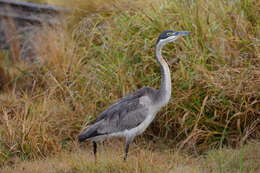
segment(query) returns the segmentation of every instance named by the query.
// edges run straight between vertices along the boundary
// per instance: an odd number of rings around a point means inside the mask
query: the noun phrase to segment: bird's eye
[[[174,34],[170,32],[169,33],[168,31],[167,36],[173,36]]]

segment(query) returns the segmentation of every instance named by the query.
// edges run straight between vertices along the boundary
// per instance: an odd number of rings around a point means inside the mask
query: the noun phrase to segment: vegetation
[[[251,173],[256,173],[260,171],[259,160],[260,162],[260,156],[255,155],[255,153],[260,153],[259,144],[252,144],[245,146],[238,150],[230,149],[212,150],[204,156],[194,157],[169,150],[159,151],[161,152],[149,150],[135,146],[135,150],[131,150],[131,154],[129,160],[124,163],[122,159],[123,155],[123,151],[119,152],[117,148],[110,146],[108,150],[107,147],[102,147],[101,152],[98,154],[99,158],[95,164],[93,156],[89,150],[76,149],[72,152],[62,152],[51,158],[41,160],[20,162],[21,161],[14,160],[13,166],[7,166],[2,169],[2,173],[14,173],[18,172],[23,173],[43,173],[47,172],[54,173],[84,173],[88,172],[95,173],[127,173],[125,172],[134,173],[157,173],[161,172],[170,173],[197,173],[201,172],[220,173],[242,173],[246,172]]]
[[[156,119],[143,136],[136,139],[140,143],[147,141],[154,141],[155,145],[162,148],[166,147],[179,151],[188,151],[194,154],[202,153],[214,148],[220,148],[224,146],[239,147],[253,139],[260,139],[259,100],[260,83],[259,78],[259,38],[260,24],[258,19],[260,2],[253,0],[244,0],[222,1],[163,0],[150,3],[142,2],[137,2],[126,5],[128,1],[115,2],[110,4],[101,1],[88,1],[84,6],[84,1],[79,1],[84,10],[77,11],[67,18],[69,22],[64,28],[46,29],[45,34],[40,34],[35,42],[41,63],[29,64],[22,62],[10,62],[8,52],[0,52],[0,164],[11,164],[14,158],[26,159],[37,159],[77,148],[76,137],[82,127],[92,120],[104,109],[119,98],[145,85],[158,87],[160,79],[158,66],[154,57],[154,47],[158,34],[162,31],[168,29],[193,31],[191,35],[166,46],[164,50],[164,56],[168,61],[172,72],[173,92],[171,102],[158,115]],[[101,157],[101,169],[110,170],[111,164],[115,164],[112,170],[116,168],[132,172],[147,172],[156,166],[152,163],[161,163],[159,154],[146,151],[142,149],[143,153],[130,162],[141,166],[135,171],[133,167],[111,162]],[[89,155],[83,156],[79,153],[71,154],[65,153],[51,161],[54,165],[58,162],[65,163],[67,154],[72,156],[68,170],[81,173],[91,165],[95,169],[99,169],[92,163],[83,163],[78,165],[77,157],[88,160]],[[163,160],[170,160],[169,166],[173,156],[167,152]],[[42,160],[30,164],[44,164]],[[143,161],[150,156],[151,160]],[[225,172],[225,167],[219,172]],[[220,160],[226,157],[221,155]],[[90,15],[90,11],[95,13]]]

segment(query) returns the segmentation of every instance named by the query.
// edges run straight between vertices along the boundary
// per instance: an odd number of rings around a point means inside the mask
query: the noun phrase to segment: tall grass
[[[30,159],[42,157],[72,148],[75,144],[75,139],[81,128],[108,106],[119,98],[145,85],[158,87],[160,79],[159,70],[154,57],[154,44],[161,31],[168,29],[193,31],[191,35],[166,46],[163,52],[164,56],[168,61],[172,72],[173,92],[171,102],[158,115],[155,121],[146,132],[142,139],[152,139],[156,142],[160,140],[165,141],[171,148],[185,149],[198,153],[211,148],[226,146],[240,146],[250,139],[259,139],[259,64],[259,21],[257,17],[259,13],[259,2],[242,0],[226,1],[183,1],[179,0],[173,1],[168,0],[147,5],[143,9],[141,5],[129,6],[117,6],[116,10],[97,10],[95,14],[80,13],[80,21],[70,16],[68,25],[61,29],[48,29],[35,40],[36,49],[41,60],[41,64],[10,63],[5,53],[1,54],[0,82],[1,86],[0,103],[0,162],[5,163],[15,156],[26,159]],[[178,57],[179,62],[174,61]],[[89,10],[86,5],[85,11]]]

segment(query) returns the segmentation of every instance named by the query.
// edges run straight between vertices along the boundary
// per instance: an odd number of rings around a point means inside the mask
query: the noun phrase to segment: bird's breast
[[[144,121],[135,128],[134,131],[135,134],[138,135],[144,132],[154,119],[156,114],[156,111],[152,110],[149,110],[149,112],[147,116]]]

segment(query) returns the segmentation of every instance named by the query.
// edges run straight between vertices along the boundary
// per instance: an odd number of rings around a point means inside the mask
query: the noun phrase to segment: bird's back
[[[157,90],[149,87],[145,87],[140,89],[135,92],[124,97],[109,107],[98,116],[92,125],[91,125],[80,133],[79,138],[80,141],[89,140],[98,136],[109,135],[114,133],[118,133],[135,128],[140,124],[147,118],[149,111],[149,107],[152,103],[157,94]]]

